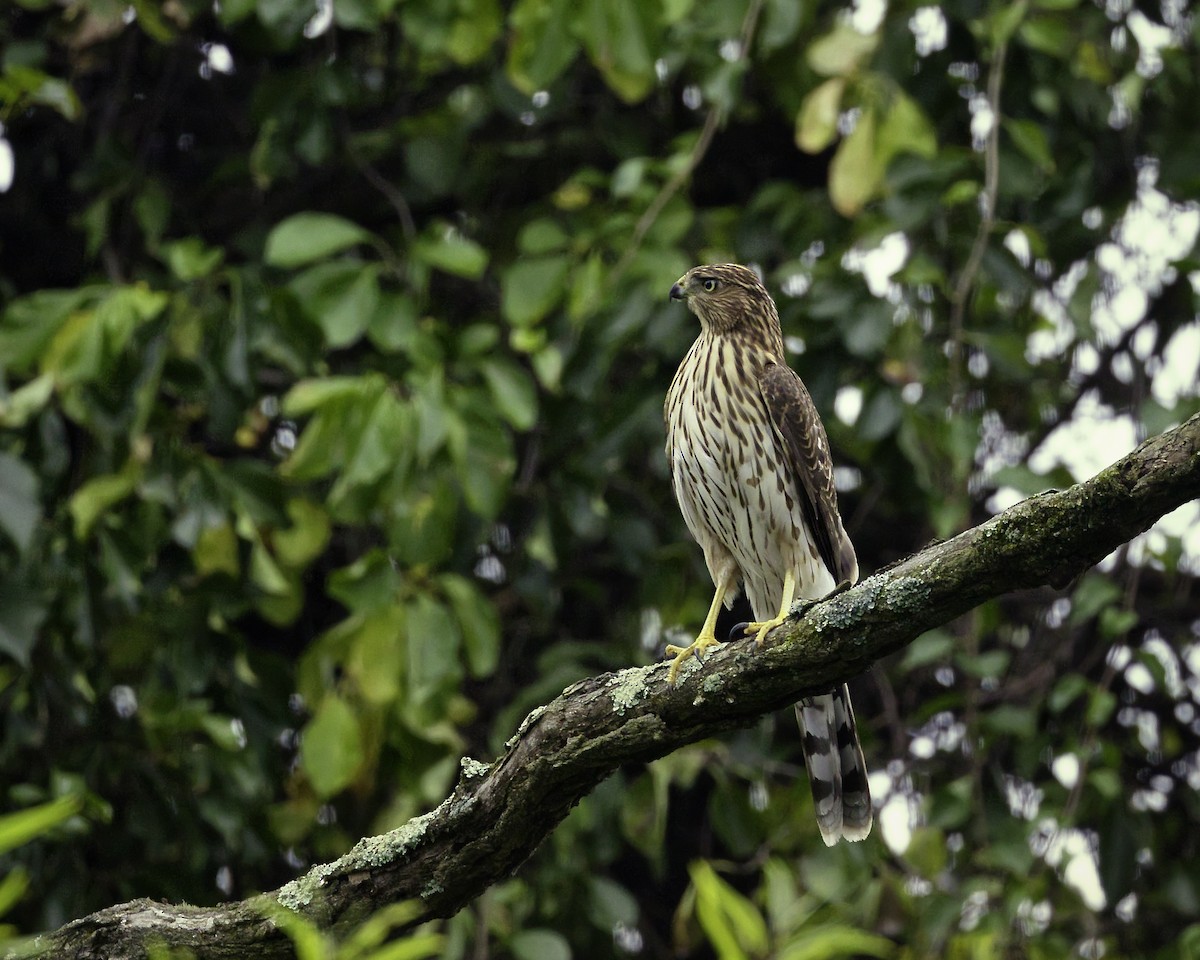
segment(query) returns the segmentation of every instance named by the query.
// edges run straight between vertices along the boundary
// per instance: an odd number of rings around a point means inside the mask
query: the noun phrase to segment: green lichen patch
[[[894,602],[890,605],[894,608],[898,606],[902,609],[911,609],[925,602],[929,599],[931,591],[930,585],[915,577],[903,576],[891,581],[889,585],[889,593]]]
[[[393,863],[419,842],[425,834],[430,823],[435,820],[442,809],[450,800],[446,800],[435,810],[412,819],[398,828],[379,836],[363,838],[344,856],[337,863],[346,872]]]
[[[327,878],[335,872],[339,860],[333,863],[317,865],[306,874],[291,881],[279,889],[276,896],[278,903],[286,908],[297,911],[311,903],[318,889],[323,886]]]
[[[703,680],[701,684],[701,689],[704,694],[709,695],[720,692],[723,687],[722,676],[718,673],[709,673]]]
[[[424,884],[420,892],[421,899],[426,899],[444,892],[444,888],[441,883],[432,879]]]
[[[318,889],[334,876],[342,876],[391,864],[402,858],[422,840],[432,824],[443,818],[451,818],[468,810],[475,802],[473,797],[457,798],[453,794],[434,810],[410,820],[401,826],[385,834],[361,839],[350,851],[335,861],[315,867],[305,875],[281,887],[276,896],[281,905],[297,911],[311,903]],[[490,769],[487,765],[465,757],[462,763],[483,775]]]
[[[615,710],[618,714],[623,716],[628,709],[645,699],[648,692],[646,681],[646,675],[647,671],[641,668],[631,668],[619,672],[611,677],[607,682]]]

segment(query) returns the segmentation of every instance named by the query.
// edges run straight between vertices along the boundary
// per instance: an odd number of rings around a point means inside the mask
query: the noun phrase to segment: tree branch
[[[985,171],[984,189],[980,197],[981,219],[967,259],[956,283],[951,301],[949,375],[951,407],[956,412],[961,409],[964,401],[963,378],[963,342],[965,310],[980,269],[991,232],[994,226],[999,180],[999,134],[1002,120],[1000,100],[1007,49],[1007,39],[1001,39],[994,50],[987,85],[987,101],[991,116],[991,124],[984,143]]]
[[[702,665],[690,661],[676,687],[667,686],[665,662],[580,681],[526,718],[500,758],[490,765],[464,758],[458,786],[437,809],[386,835],[363,839],[346,855],[273,892],[238,903],[208,908],[167,905],[141,900],[105,909],[36,939],[30,955],[47,958],[141,958],[152,941],[190,949],[197,958],[293,957],[292,945],[272,916],[286,907],[325,929],[351,925],[385,904],[409,899],[421,906],[412,924],[455,914],[491,885],[516,870],[579,800],[622,764],[649,762],[693,741],[752,723],[758,716],[789,704],[804,692],[824,690],[857,674],[927,631],[1003,593],[1044,585],[1063,586],[1172,509],[1200,495],[1200,414],[1152,440],[1087,482],[1031,498],[948,541],[936,543],[844,592],[812,605],[777,629],[758,652],[746,644],[726,644]]]
[[[709,108],[699,136],[685,164],[674,173],[663,186],[636,223],[631,240],[610,275],[608,282],[610,288],[615,288],[639,250],[644,239],[665,207],[684,185],[703,160],[719,127],[724,124],[729,108],[718,101]],[[738,61],[747,61],[750,55],[759,17],[765,0],[752,0],[743,20],[739,36]]]

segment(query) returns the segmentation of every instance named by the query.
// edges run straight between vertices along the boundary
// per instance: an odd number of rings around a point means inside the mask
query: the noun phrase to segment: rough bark
[[[276,918],[282,907],[326,929],[350,925],[384,904],[407,900],[420,905],[412,924],[456,913],[490,885],[515,871],[576,803],[620,765],[657,759],[685,744],[751,723],[763,714],[793,702],[799,694],[847,680],[926,631],[1004,593],[1044,585],[1063,586],[1175,507],[1200,496],[1200,420],[1199,416],[1152,440],[1087,482],[1033,497],[953,539],[935,544],[850,589],[806,608],[772,633],[757,652],[746,644],[726,645],[700,664],[690,660],[675,687],[666,684],[666,664],[624,670],[579,682],[526,718],[500,758],[490,765],[464,758],[457,788],[439,807],[387,835],[363,839],[346,855],[273,892],[245,901],[209,908],[168,905],[142,900],[107,908],[36,939],[31,956],[48,958],[143,958],[151,941],[190,949],[197,958],[290,957],[295,955]]]

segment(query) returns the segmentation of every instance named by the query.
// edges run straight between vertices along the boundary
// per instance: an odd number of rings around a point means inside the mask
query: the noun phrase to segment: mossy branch
[[[846,591],[813,605],[775,631],[757,653],[744,644],[723,646],[702,665],[690,661],[676,686],[668,686],[665,662],[586,679],[530,714],[493,764],[464,760],[457,788],[439,807],[387,835],[362,840],[348,854],[275,891],[243,902],[208,908],[168,905],[142,900],[107,908],[36,939],[28,955],[45,958],[141,958],[153,942],[190,950],[198,959],[292,957],[293,946],[273,917],[284,907],[326,930],[349,926],[386,904],[409,900],[420,906],[411,925],[456,913],[492,884],[512,874],[583,796],[623,764],[652,761],[696,740],[752,723],[757,717],[793,702],[802,692],[826,689],[867,669],[874,661],[992,597],[1042,585],[1063,586],[1168,512],[1200,495],[1200,414],[1152,440],[1087,482],[1029,499],[953,539],[933,545]]]

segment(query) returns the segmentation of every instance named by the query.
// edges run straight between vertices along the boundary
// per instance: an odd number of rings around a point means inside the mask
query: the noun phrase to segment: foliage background
[[[13,930],[33,932],[136,895],[206,904],[267,889],[442,800],[464,755],[493,758],[526,711],[582,676],[651,659],[702,621],[710,586],[671,499],[662,455],[661,396],[696,327],[665,291],[693,263],[731,259],[759,264],[776,295],[794,357],[830,427],[849,528],[866,572],[981,519],[1017,495],[1066,484],[1197,409],[1197,19],[1180,3],[1068,0],[869,5],[759,0],[337,0],[17,2],[0,29],[0,682],[0,812],[47,804],[1,862],[0,906]],[[1177,956],[1200,948],[1197,590],[1193,510],[1068,588],[992,602],[866,676],[854,687],[881,823],[867,843],[825,850],[813,825],[794,727],[787,716],[614,777],[587,798],[526,866],[417,948],[453,957]]]

